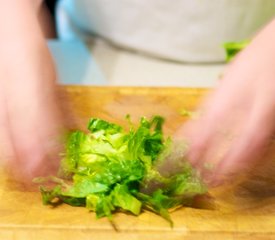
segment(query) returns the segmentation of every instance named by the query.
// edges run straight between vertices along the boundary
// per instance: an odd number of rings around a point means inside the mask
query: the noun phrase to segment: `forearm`
[[[258,41],[264,44],[265,43],[267,43],[275,49],[275,17],[255,38],[254,41]],[[266,46],[267,45],[262,45],[262,47]],[[262,41],[264,42],[261,42]]]
[[[41,74],[39,72],[43,65],[45,70],[48,70],[47,76],[40,76],[44,78],[47,77],[53,79],[54,77],[54,72],[52,64],[52,60],[38,20],[37,14],[38,6],[35,5],[33,0],[12,0],[8,1],[4,0],[0,0],[1,7],[0,10],[0,61],[3,70],[4,66],[10,74],[21,76],[28,76],[32,80],[32,76]],[[12,66],[16,71],[10,69]]]
[[[252,40],[248,47],[241,53],[246,55],[248,59],[252,58],[254,54],[258,55],[258,57],[262,56],[267,59],[267,58],[271,60],[275,58],[275,19],[273,19],[270,23],[263,28]],[[261,65],[261,62],[257,63]]]
[[[1,7],[0,10],[0,28],[1,42],[5,44],[15,44],[17,47],[20,43],[25,46],[37,46],[38,42],[40,44],[44,42],[42,32],[40,28],[37,16],[37,8],[31,0],[9,0],[11,1],[0,0]],[[2,48],[6,48],[3,45]]]

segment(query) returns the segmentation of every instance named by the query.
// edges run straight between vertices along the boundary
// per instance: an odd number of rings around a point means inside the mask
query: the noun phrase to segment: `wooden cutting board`
[[[37,240],[48,240],[57,239],[61,240],[120,239],[151,239],[237,239],[275,239],[275,181],[271,174],[267,175],[265,170],[260,170],[250,178],[243,183],[209,190],[213,200],[199,203],[203,209],[195,208],[181,208],[171,214],[174,224],[173,230],[167,222],[158,216],[149,212],[144,212],[138,217],[121,213],[114,215],[115,228],[107,219],[95,219],[95,215],[84,208],[62,205],[56,208],[42,205],[39,191],[28,191],[19,184],[10,179],[0,169],[0,240]],[[193,110],[207,90],[175,88],[160,88],[88,87],[70,86],[62,89],[65,93],[66,104],[71,110],[70,118],[72,118],[76,127],[84,130],[88,120],[91,116],[98,117],[121,124],[125,124],[125,115],[130,114],[135,122],[142,116],[150,116],[156,114],[166,117],[165,134],[171,134],[187,119],[179,113],[184,109]]]

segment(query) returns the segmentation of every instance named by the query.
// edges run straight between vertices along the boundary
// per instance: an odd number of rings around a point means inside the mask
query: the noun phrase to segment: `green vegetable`
[[[57,205],[63,202],[75,206],[86,206],[90,211],[94,211],[97,217],[107,217],[112,220],[112,213],[118,210],[122,210],[130,212],[135,215],[139,215],[143,209],[148,209],[162,216],[172,224],[168,210],[174,208],[183,204],[187,205],[191,203],[194,196],[200,194],[204,194],[207,190],[196,172],[187,163],[182,166],[182,172],[170,177],[165,177],[161,175],[156,166],[159,158],[170,151],[171,141],[169,138],[165,139],[162,130],[164,119],[158,115],[149,120],[143,117],[141,119],[138,127],[134,128],[128,116],[130,124],[130,130],[126,131],[121,126],[99,119],[91,119],[88,124],[88,133],[77,131],[71,133],[68,139],[65,152],[64,157],[61,163],[59,174],[62,178],[55,177],[41,178],[34,180],[38,183],[47,183],[51,182],[55,183],[55,188],[48,188],[42,185],[40,188],[44,204]]]
[[[229,62],[234,58],[236,54],[237,54],[249,44],[249,41],[243,41],[239,42],[229,42],[224,44],[224,47],[226,51],[226,61]]]
[[[179,113],[181,116],[189,118],[194,119],[198,118],[200,114],[200,112],[196,111],[192,111],[185,109],[187,108],[182,108],[184,109],[181,109]]]

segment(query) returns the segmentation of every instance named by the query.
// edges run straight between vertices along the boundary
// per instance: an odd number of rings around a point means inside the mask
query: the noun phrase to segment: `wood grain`
[[[42,205],[39,191],[29,191],[8,177],[1,168],[0,173],[0,239],[7,240],[48,240],[57,239],[61,240],[80,239],[149,239],[236,239],[275,239],[275,190],[273,178],[266,174],[266,170],[259,171],[243,183],[210,190],[210,194],[214,199],[214,206],[209,209],[181,208],[171,214],[175,224],[172,230],[165,220],[149,212],[144,212],[138,217],[120,213],[115,215],[114,220],[117,230],[113,227],[107,219],[95,219],[95,215],[84,208],[73,207],[65,205],[55,208]],[[90,117],[100,117],[121,124],[126,124],[125,115],[130,114],[135,123],[142,116],[150,116],[156,114],[165,116],[166,120],[165,129],[166,134],[171,134],[187,119],[179,114],[182,109],[193,110],[208,90],[200,89],[164,88],[84,87],[70,86],[62,89],[63,93],[62,99],[66,99],[66,108],[71,110],[69,119],[73,128],[85,129],[86,123]]]

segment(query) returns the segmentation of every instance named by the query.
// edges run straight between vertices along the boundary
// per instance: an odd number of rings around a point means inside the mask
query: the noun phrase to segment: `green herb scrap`
[[[224,44],[224,48],[226,52],[226,62],[230,62],[235,56],[249,44],[249,41],[243,41],[239,42],[228,42]]]
[[[179,113],[181,116],[193,119],[197,119],[200,115],[200,112],[198,111],[192,111],[185,108],[182,108]]]
[[[130,130],[126,131],[121,126],[99,119],[91,119],[88,124],[88,133],[77,131],[71,133],[68,139],[65,152],[64,157],[61,163],[59,174],[63,178],[52,177],[36,179],[36,182],[45,184],[49,182],[55,183],[55,188],[40,187],[41,192],[44,204],[56,205],[63,202],[75,206],[85,206],[90,210],[95,212],[98,218],[105,217],[112,218],[112,213],[118,210],[122,210],[127,211],[135,215],[139,215],[143,209],[148,209],[162,216],[172,224],[168,210],[183,205],[189,204],[195,195],[206,193],[206,188],[195,171],[186,163],[181,172],[169,177],[165,177],[160,174],[155,164],[162,153],[168,151],[172,140],[164,138],[162,128],[164,120],[161,116],[156,116],[149,120],[143,117],[140,121],[139,125],[136,129],[130,122]],[[155,182],[158,187],[152,187],[148,182]]]

